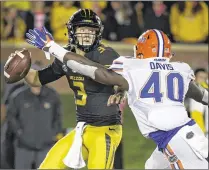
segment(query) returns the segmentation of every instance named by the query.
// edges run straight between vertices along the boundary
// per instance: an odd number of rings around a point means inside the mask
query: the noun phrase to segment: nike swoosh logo
[[[115,132],[115,129],[113,128],[109,128],[109,130],[114,130]]]

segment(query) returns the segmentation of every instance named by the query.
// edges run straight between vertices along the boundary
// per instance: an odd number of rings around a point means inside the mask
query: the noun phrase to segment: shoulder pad
[[[103,44],[101,44],[96,48],[99,52],[101,49],[105,49],[105,51],[108,50],[106,51],[111,51],[116,52],[112,47],[106,46]]]
[[[183,68],[185,69],[183,70],[189,69],[187,70],[191,70],[191,67],[189,66],[190,65],[184,62],[177,61],[175,62],[170,62],[173,64],[178,64]]]
[[[179,71],[183,71],[189,74],[189,76],[191,79],[195,79],[194,73],[193,69],[189,66],[189,64],[182,62],[170,62],[173,64],[177,66],[178,66]]]
[[[70,51],[74,52],[75,48],[69,44],[65,45],[64,44],[63,48],[69,51]]]

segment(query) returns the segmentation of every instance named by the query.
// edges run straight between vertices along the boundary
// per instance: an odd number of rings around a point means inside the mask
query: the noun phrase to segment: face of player
[[[76,35],[79,45],[89,46],[93,44],[95,40],[96,36],[96,32],[97,30],[96,28],[88,27],[78,27],[76,30]]]
[[[198,83],[206,82],[208,77],[207,78],[208,74],[205,72],[199,72],[196,74],[196,79],[194,80]]]

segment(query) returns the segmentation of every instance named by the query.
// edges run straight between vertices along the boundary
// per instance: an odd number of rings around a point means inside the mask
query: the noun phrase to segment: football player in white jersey
[[[98,64],[91,61],[86,58],[74,53],[67,51],[53,41],[49,33],[44,29],[41,34],[32,35],[33,44],[44,44],[40,48],[45,51],[49,52],[73,70],[82,74],[90,77],[96,81],[109,85],[118,85],[120,89],[127,90],[128,99],[128,103],[137,121],[141,133],[146,137],[155,141],[157,147],[145,164],[145,168],[148,169],[208,169],[208,163],[206,160],[208,153],[208,140],[204,135],[199,126],[193,120],[188,117],[184,104],[184,100],[185,96],[192,98],[204,104],[208,104],[208,91],[196,85],[193,80],[195,78],[192,70],[188,64],[179,62],[171,62],[169,61],[172,56],[171,49],[171,44],[169,38],[161,31],[153,29],[147,31],[140,36],[135,47],[135,57],[120,57],[114,61],[109,70]]]

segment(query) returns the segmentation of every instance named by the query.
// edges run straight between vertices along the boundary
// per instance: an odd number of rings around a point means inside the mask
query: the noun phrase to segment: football
[[[7,84],[15,83],[15,82],[19,81],[25,77],[29,71],[31,66],[31,56],[30,52],[26,49],[24,49],[20,51],[16,51],[16,52],[11,54],[6,63],[4,67],[4,77]]]

